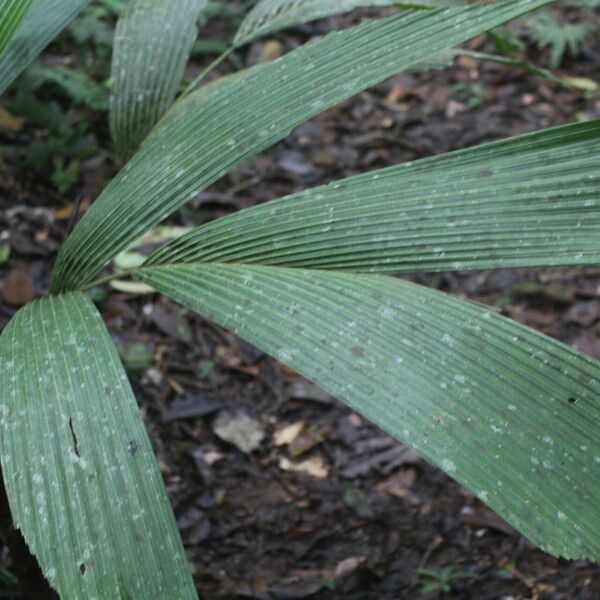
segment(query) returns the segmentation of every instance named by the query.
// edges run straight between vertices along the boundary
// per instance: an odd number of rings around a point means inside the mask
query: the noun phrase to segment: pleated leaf
[[[198,264],[156,267],[140,270],[137,278],[239,335],[306,376],[455,478],[544,550],[570,558],[600,559],[600,504],[597,497],[600,484],[600,364],[547,337],[475,305],[411,283],[379,275],[365,275],[241,265]]]
[[[113,51],[112,74],[113,84],[110,103],[110,126],[118,153],[123,160],[128,159],[174,100],[177,90],[182,78],[192,47],[197,35],[197,20],[200,13],[207,5],[207,0],[131,0],[127,5],[117,24]]]
[[[114,256],[143,233],[238,164],[282,139],[297,125],[333,105],[403,69],[492,27],[545,4],[548,0],[509,0],[489,5],[427,11],[415,11],[363,24],[352,29],[334,33],[302,47],[274,62],[189,95],[173,107],[136,155],[107,188],[79,223],[63,247],[55,267],[53,282],[53,291],[74,289],[86,283]]]
[[[0,338],[0,453],[3,475],[15,524],[19,528],[52,587],[64,598],[196,598],[191,574],[157,464],[135,400],[111,338],[92,303],[84,294],[76,293],[39,300],[22,309],[6,327]]]
[[[0,57],[0,95],[14,80],[58,34],[91,0],[34,0],[30,8],[9,43]]]
[[[407,2],[399,2],[399,0],[260,0],[241,23],[234,39],[234,46],[240,46],[265,35],[310,21],[350,11],[357,8],[398,6],[402,5],[421,6],[427,8],[436,8],[448,6],[459,6],[467,3],[463,0],[418,0]]]
[[[32,0],[0,0],[0,57],[26,14],[31,4]]]
[[[600,119],[584,123],[559,127],[360,175],[245,210],[202,226],[163,247],[148,260],[148,264],[179,262],[237,262],[338,270],[412,272],[531,266],[600,264]]]

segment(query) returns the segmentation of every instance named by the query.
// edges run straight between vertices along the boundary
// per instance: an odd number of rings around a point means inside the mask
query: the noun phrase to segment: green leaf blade
[[[196,597],[191,574],[157,464],[134,397],[112,341],[91,301],[80,293],[36,301],[20,311],[0,336],[1,413],[0,418],[2,470],[14,520],[52,586],[65,598]]]
[[[26,14],[33,0],[0,0],[0,56],[1,56]]]
[[[88,4],[91,0],[34,0],[30,8],[0,58],[0,93],[1,95],[14,80],[38,55],[75,16]]]
[[[436,8],[463,5],[467,3],[461,0],[416,0],[412,2],[400,2],[396,0],[300,0],[260,0],[241,23],[234,39],[234,46],[241,46],[258,38],[277,31],[311,21],[346,12],[358,8],[398,6],[402,4],[427,8]]]
[[[204,225],[167,244],[147,260],[147,265],[188,262],[237,263],[366,272],[413,272],[537,266],[600,264],[600,178],[597,167],[600,156],[600,119],[589,122],[559,127],[363,174],[253,207]]]
[[[207,0],[132,0],[126,7],[117,24],[113,53],[112,73],[113,85],[110,103],[110,124],[117,151],[123,160],[130,158],[148,133],[172,103],[183,75],[197,32],[196,22],[200,13],[207,6]]]
[[[188,96],[168,113],[137,154],[108,187],[79,223],[62,249],[54,269],[53,292],[78,288],[91,280],[95,273],[123,248],[207,186],[226,174],[231,168],[282,139],[298,124],[393,74],[491,27],[545,4],[547,0],[509,0],[484,6],[407,13],[331,34],[320,40],[308,44],[272,63]]]
[[[404,281],[386,277],[254,266],[216,265],[174,265],[143,269],[138,279],[223,326],[289,365],[445,470],[546,551],[570,558],[600,558],[598,486],[600,482],[600,364],[560,343],[480,307]]]

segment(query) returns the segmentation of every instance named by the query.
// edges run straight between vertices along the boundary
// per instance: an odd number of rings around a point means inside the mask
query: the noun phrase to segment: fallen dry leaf
[[[412,450],[399,444],[394,443],[392,447],[368,456],[365,458],[357,461],[353,461],[342,469],[341,473],[344,477],[353,478],[366,474],[372,470],[377,469],[385,473],[389,473],[394,469],[400,466],[417,464],[421,462],[421,458]]]
[[[323,479],[328,476],[329,470],[320,457],[316,456],[299,462],[295,462],[291,461],[285,457],[280,458],[279,463],[279,467],[283,470],[304,473],[318,479]]]
[[[260,52],[258,63],[267,63],[277,59],[281,57],[285,50],[283,45],[279,41],[275,40],[268,40],[263,46]]]
[[[217,451],[211,451],[209,450],[202,454],[202,458],[207,465],[211,466],[215,463],[225,458],[225,455]]]
[[[334,577],[337,579],[342,578],[350,574],[358,568],[362,564],[366,561],[366,558],[362,556],[356,557],[350,557],[343,560],[336,566]]]
[[[83,213],[88,209],[91,204],[92,200],[91,196],[85,196],[79,203],[75,203],[67,205],[56,211],[54,217],[56,221],[67,221],[71,219],[73,215],[74,210],[77,208],[79,214]]]
[[[378,493],[385,494],[395,497],[405,499],[409,504],[414,505],[420,504],[420,499],[411,490],[412,487],[416,480],[416,472],[414,468],[405,469],[376,485],[376,490]]]
[[[600,300],[592,300],[574,303],[564,316],[566,321],[576,323],[584,327],[589,327],[595,322],[600,320]]]
[[[406,97],[406,90],[402,86],[398,85],[394,85],[387,94],[386,99],[387,102],[394,104],[398,103]]]
[[[219,409],[223,408],[222,402],[213,398],[202,396],[185,396],[185,397],[174,400],[162,416],[162,422],[167,423],[179,420],[192,419],[197,419],[218,411]]]
[[[600,358],[600,336],[592,329],[581,334],[570,342],[573,348],[596,358]]]
[[[259,447],[264,436],[264,432],[260,423],[242,412],[233,413],[228,411],[221,411],[213,423],[213,430],[218,437],[232,444],[245,453],[250,453]]]
[[[33,281],[24,266],[19,266],[10,271],[4,280],[1,293],[2,300],[8,304],[15,306],[21,306],[26,304],[34,298],[35,294],[35,290]]]
[[[479,66],[479,62],[475,59],[469,56],[459,56],[456,60],[457,64],[462,67],[468,69],[472,71],[477,71]]]
[[[308,400],[326,404],[331,404],[333,399],[331,395],[324,391],[316,385],[304,380],[299,379],[291,383],[289,387],[289,397],[295,399],[304,400]],[[285,373],[285,366],[281,363],[282,369]]]
[[[511,536],[518,536],[517,532],[507,523],[500,517],[491,511],[485,508],[474,508],[466,505],[461,511],[459,519],[463,523],[478,528],[490,528]]]
[[[304,431],[289,444],[289,451],[291,456],[295,458],[299,457],[301,455],[306,453],[325,440],[322,431],[312,425],[309,429],[305,428]]]
[[[260,370],[258,366],[249,366],[244,364],[239,352],[239,348],[232,346],[218,345],[216,351],[216,355],[220,360],[223,366],[230,369],[241,372],[253,377],[258,377],[260,374]]]
[[[23,127],[25,120],[24,118],[16,117],[0,106],[0,129],[3,129],[15,132],[21,131]]]
[[[273,439],[273,444],[278,447],[290,444],[296,439],[303,429],[306,423],[299,421],[274,432]]]

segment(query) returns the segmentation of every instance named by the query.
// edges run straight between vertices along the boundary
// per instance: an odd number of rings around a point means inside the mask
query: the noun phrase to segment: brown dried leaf
[[[221,411],[213,423],[213,429],[216,435],[222,439],[232,444],[245,453],[250,453],[259,447],[264,436],[264,432],[260,423],[242,412],[233,413],[226,411]]]
[[[26,304],[34,298],[35,294],[34,282],[27,271],[27,269],[22,265],[11,270],[6,277],[3,284],[1,294],[2,300],[8,304],[15,306],[21,306]]]
[[[283,470],[307,474],[317,479],[324,479],[328,476],[329,470],[328,466],[323,461],[321,457],[315,456],[300,462],[293,462],[285,457],[280,458],[279,467]]]
[[[305,424],[302,420],[289,425],[275,431],[273,437],[273,444],[278,447],[291,444],[298,436],[304,428]]]

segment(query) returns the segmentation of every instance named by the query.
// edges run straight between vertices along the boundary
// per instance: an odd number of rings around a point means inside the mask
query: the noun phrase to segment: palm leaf
[[[477,306],[411,283],[379,275],[364,275],[249,265],[193,264],[143,268],[135,277],[239,335],[298,371],[437,465],[469,489],[545,551],[571,558],[600,559],[600,505],[597,501],[600,472],[599,402],[600,364],[547,337]]]
[[[418,6],[428,8],[437,8],[445,6],[459,6],[467,3],[462,0],[418,0],[407,2],[401,2],[397,0],[260,0],[257,4],[248,14],[242,22],[234,39],[234,46],[241,46],[253,40],[276,31],[333,15],[351,11],[356,8],[375,7],[386,7],[404,5]]]
[[[84,285],[118,252],[201,190],[221,177],[236,165],[285,137],[292,128],[314,115],[401,70],[491,27],[545,4],[548,0],[509,0],[484,6],[405,13],[331,34],[322,39],[306,45],[276,61],[188,95],[168,113],[131,162],[126,166],[79,223],[63,247],[54,270],[53,291],[69,290]]]
[[[28,11],[31,4],[32,0],[0,0],[0,57]]]
[[[207,0],[131,0],[118,21],[113,50],[112,76],[113,82],[110,106],[110,125],[119,155],[124,159],[129,158],[173,101],[182,78],[197,32],[196,22],[201,11],[207,4]]]
[[[37,301],[24,308],[13,318],[0,337],[0,452],[2,471],[14,520],[53,588],[64,598],[196,598],[193,581],[157,464],[134,398],[114,345],[95,308],[86,296],[76,293]]]
[[[91,0],[33,0],[31,7],[0,58],[0,95],[13,81],[38,55],[45,47]]]
[[[559,127],[368,173],[266,203],[204,225],[169,243],[148,260],[147,264],[178,262],[236,262],[293,267],[360,271],[417,272],[531,266],[600,264],[600,177],[597,166],[600,159],[600,119],[589,122]]]

